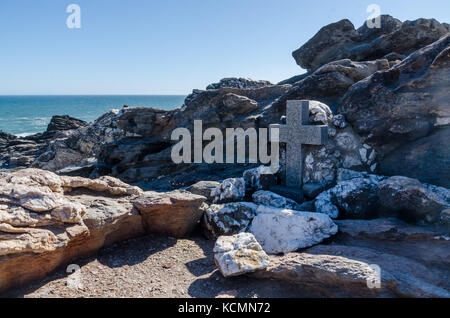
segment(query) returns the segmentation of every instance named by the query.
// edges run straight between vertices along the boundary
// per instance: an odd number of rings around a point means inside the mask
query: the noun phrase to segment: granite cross
[[[309,115],[309,101],[287,101],[286,112],[286,125],[270,125],[270,129],[279,129],[279,142],[286,143],[286,187],[301,188],[303,183],[302,179],[303,163],[302,145],[322,145],[327,142],[328,134],[327,125],[308,125]],[[271,135],[271,142],[275,142],[278,140],[272,140],[272,133]]]

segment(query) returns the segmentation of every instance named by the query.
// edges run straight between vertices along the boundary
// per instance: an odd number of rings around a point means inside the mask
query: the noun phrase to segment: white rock
[[[337,206],[332,203],[331,193],[328,191],[326,191],[319,194],[314,202],[315,208],[318,213],[322,213],[329,216],[330,218],[335,219],[339,216],[339,210]]]
[[[245,182],[243,178],[231,178],[225,180],[216,188],[211,191],[211,195],[214,199],[213,200],[214,203],[222,203],[231,202],[242,201],[245,196]]]
[[[253,272],[267,268],[270,262],[269,256],[264,251],[253,235],[250,233],[241,233],[233,236],[223,236],[219,237],[215,245],[214,250],[215,255],[214,258],[216,264],[223,276],[228,277],[241,275],[247,273]]]
[[[338,227],[327,215],[320,213],[303,212],[288,210],[284,210],[262,206],[260,206],[250,228],[250,232],[254,234],[256,238],[266,252],[270,254],[288,253],[303,248],[309,247],[319,243],[337,233]]]
[[[293,200],[284,197],[269,191],[262,191],[262,190],[254,193],[252,197],[254,203],[262,205],[285,209],[298,210],[300,209],[300,205]]]
[[[204,224],[208,232],[212,237],[216,238],[223,235],[231,235],[246,231],[250,223],[256,214],[257,212],[258,206],[249,202],[234,202],[236,203],[231,203],[216,205],[214,204],[209,207],[204,215]]]

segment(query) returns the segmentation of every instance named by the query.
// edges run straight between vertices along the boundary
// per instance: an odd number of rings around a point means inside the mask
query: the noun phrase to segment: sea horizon
[[[0,131],[12,134],[20,137],[24,137],[45,131],[52,117],[56,115],[66,115],[89,122],[92,122],[103,114],[112,109],[119,109],[126,105],[130,107],[151,107],[166,110],[176,109],[182,106],[186,95],[174,95],[154,94],[150,95],[142,94],[133,94],[129,95],[121,94],[100,94],[96,95],[92,94],[72,95],[46,95],[0,95]]]

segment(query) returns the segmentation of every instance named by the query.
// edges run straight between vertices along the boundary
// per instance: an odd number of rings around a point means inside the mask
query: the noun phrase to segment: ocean
[[[119,109],[126,105],[131,107],[136,106],[152,107],[167,110],[178,108],[182,105],[186,96],[176,95],[105,95],[99,96],[88,95],[86,96],[0,96],[0,131],[2,131],[20,136],[25,136],[36,133],[45,131],[53,115],[68,115],[89,122],[93,121],[103,114],[111,109]]]

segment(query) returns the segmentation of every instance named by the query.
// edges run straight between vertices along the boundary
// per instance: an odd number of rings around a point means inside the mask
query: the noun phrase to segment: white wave
[[[37,133],[30,132],[32,133],[27,132],[25,133],[15,134],[15,136],[20,137],[25,137],[30,136],[35,134]]]

